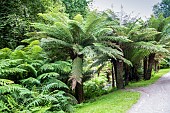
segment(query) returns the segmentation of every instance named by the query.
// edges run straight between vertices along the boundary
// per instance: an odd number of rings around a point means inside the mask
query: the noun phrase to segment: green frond
[[[50,72],[48,73],[44,73],[38,76],[39,81],[40,80],[43,80],[51,78],[58,78],[59,76],[59,74],[55,72]]]
[[[151,53],[169,53],[169,51],[163,47],[166,47],[163,45],[157,45],[153,44],[150,42],[136,42],[135,45],[136,48],[139,48],[147,50]]]
[[[54,63],[58,65],[58,69],[64,72],[65,73],[70,73],[71,71],[71,65],[72,67],[71,63],[70,63],[66,61],[57,61]]]
[[[27,86],[32,85],[32,86],[35,85],[40,85],[40,81],[35,78],[31,77],[29,77],[29,78],[21,80],[21,83],[25,85],[29,85]]]
[[[49,83],[45,86],[44,87],[45,90],[49,91],[51,89],[58,89],[62,88],[69,89],[67,85],[63,82],[59,80],[55,79],[55,81],[54,79],[52,83]]]
[[[10,58],[13,59],[26,59],[27,58],[26,54],[27,53],[21,50],[15,50],[10,54]]]
[[[17,59],[13,60],[9,59],[2,59],[4,60],[0,60],[0,69],[3,68],[16,66],[22,63],[23,63],[23,59]]]
[[[42,105],[44,106],[50,104],[51,101],[56,101],[58,100],[54,97],[46,94],[40,94],[35,98],[34,99],[34,100],[29,103],[26,107],[27,108],[39,106],[43,106]]]
[[[110,28],[102,28],[100,29],[93,35],[98,36],[100,37],[101,36],[107,36],[108,34],[112,34],[113,30]]]
[[[72,20],[71,19],[68,23],[69,28],[71,33],[72,33],[73,39],[73,43],[83,44],[82,43],[82,42],[84,38],[86,35],[84,31],[83,30],[83,24],[82,26],[79,22]]]
[[[12,84],[8,85],[0,86],[0,94],[2,95],[7,94],[10,93],[8,94],[15,92],[15,91],[20,92],[20,90],[26,90],[28,89],[24,88],[17,84]]]
[[[59,22],[55,22],[55,24],[57,28],[55,32],[57,32],[61,35],[58,36],[63,35],[64,38],[61,40],[68,40],[69,42],[73,42],[74,38],[73,40],[72,33],[71,33],[69,28],[68,25],[67,26]],[[59,38],[61,37],[56,37]],[[54,35],[54,37],[55,37],[55,36]]]
[[[6,111],[10,111],[10,110],[6,104],[6,103],[1,100],[0,101],[0,112]]]
[[[79,14],[77,14],[73,19],[78,22],[81,23],[83,22],[83,16]]]
[[[127,38],[129,37],[121,36],[103,36],[105,37],[101,37],[99,38],[103,41],[108,41],[119,42],[123,43],[134,42],[129,39]]]
[[[144,49],[139,49],[141,50],[135,49],[133,51],[132,49],[133,55],[131,56],[131,60],[134,64],[135,63],[141,60],[145,57],[149,55],[150,53],[150,52]]]
[[[0,85],[2,86],[10,84],[13,84],[14,82],[10,80],[6,79],[0,79]]]
[[[101,28],[104,28],[102,27],[104,24],[104,22],[106,19],[99,15],[95,12],[90,12],[89,14],[88,12],[86,19],[84,29],[85,33],[90,34],[88,33],[93,33],[97,31]]]
[[[4,49],[0,49],[0,59],[4,59],[9,58],[9,57],[12,52],[12,50],[8,48],[2,48]]]
[[[68,47],[68,48],[72,47],[72,45],[64,41],[58,39],[47,37],[49,38],[45,38],[41,39],[41,46],[44,47],[48,46],[46,47],[51,46],[55,46],[53,47],[61,46]]]
[[[58,61],[54,63],[44,64],[40,69],[41,72],[63,72],[67,73],[70,72],[71,68],[71,66],[68,62],[62,61]]]
[[[50,106],[41,106],[43,107],[39,106],[41,107],[35,107],[31,108],[30,107],[31,111],[30,113],[45,113],[52,107]],[[25,112],[25,113],[29,113],[27,112]],[[23,112],[23,113],[24,113],[24,112]]]
[[[32,75],[32,76],[36,77],[37,75],[37,71],[36,70],[32,65],[25,63],[26,64],[21,64],[16,67],[22,69],[27,70],[28,73],[29,71]]]
[[[93,57],[97,54],[96,53],[93,48],[92,46],[87,46],[83,48],[83,50],[78,54],[82,54],[88,57]]]
[[[25,72],[26,72],[26,70],[18,68],[8,68],[4,69],[1,69],[0,72],[0,76],[4,78],[8,77],[9,75],[22,74]]]
[[[26,46],[23,45],[19,45],[19,46],[14,49],[16,50],[21,50]]]
[[[95,43],[94,44],[96,48],[95,49],[101,53],[112,58],[116,59],[124,55],[123,54],[121,51],[120,51],[116,49],[114,49],[110,47],[106,47],[102,45],[99,45]]]
[[[68,28],[69,27],[60,22],[55,22],[55,23],[54,25],[50,25],[38,23],[34,23],[33,25],[34,27],[39,29],[47,34],[48,36],[53,37],[57,39],[64,40],[68,42],[73,42],[72,34],[70,32]]]

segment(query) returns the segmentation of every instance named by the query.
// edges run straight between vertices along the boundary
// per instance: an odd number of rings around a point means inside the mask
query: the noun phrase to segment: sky
[[[120,12],[121,10],[121,4],[123,7],[123,11],[129,15],[130,13],[132,16],[133,17],[140,17],[145,20],[145,19],[149,18],[152,13],[153,15],[152,9],[153,5],[158,4],[156,3],[161,2],[161,0],[93,0],[93,4],[92,5],[93,9],[97,9],[101,11],[108,9],[108,8],[113,10],[115,12]]]

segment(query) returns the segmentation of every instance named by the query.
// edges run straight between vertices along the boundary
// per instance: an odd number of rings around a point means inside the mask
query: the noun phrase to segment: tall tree
[[[170,0],[161,0],[163,1],[159,3],[155,5],[154,4],[153,10],[156,17],[157,15],[157,17],[161,14],[163,14],[164,17],[169,17],[170,15]]]

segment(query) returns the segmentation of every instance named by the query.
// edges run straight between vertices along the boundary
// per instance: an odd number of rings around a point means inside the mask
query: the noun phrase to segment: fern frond
[[[34,107],[30,108],[31,110],[31,112],[29,113],[45,113],[52,107],[50,106],[40,106],[38,107]],[[28,113],[27,111],[26,113]]]
[[[41,72],[67,72],[65,73],[70,72],[71,68],[71,66],[68,62],[62,61],[58,61],[54,63],[44,64],[40,69]]]
[[[44,73],[38,76],[38,79],[41,80],[52,78],[58,78],[59,76],[59,74],[55,72],[51,72],[47,73]]]
[[[129,37],[121,36],[103,36],[105,37],[101,37],[99,38],[103,41],[108,41],[119,42],[123,43],[132,42],[134,42],[129,39],[127,38]]]
[[[32,65],[28,64],[21,64],[16,67],[22,69],[29,71],[27,72],[30,72],[35,78],[37,75],[37,71],[36,70]]]
[[[0,93],[1,95],[5,94],[12,93],[15,91],[19,92],[21,90],[26,90],[28,89],[24,88],[17,84],[12,84],[8,85],[0,86]]]
[[[7,68],[5,69],[1,69],[0,72],[1,77],[5,77],[10,75],[19,74],[19,73],[22,74],[25,72],[26,72],[26,70],[18,68]]]
[[[53,83],[50,83],[45,86],[44,87],[45,90],[49,91],[51,89],[58,89],[62,88],[69,89],[67,85],[63,82],[59,80],[55,79],[53,82]],[[50,82],[51,82],[51,81],[50,80]],[[54,82],[54,81],[55,81],[56,82]]]
[[[29,78],[21,80],[22,84],[29,85],[27,86],[32,85],[32,86],[35,85],[40,85],[40,81],[32,77],[29,77]]]
[[[0,79],[0,85],[2,86],[10,84],[13,84],[14,82],[10,80],[6,79]]]
[[[18,65],[22,63],[23,63],[23,59],[17,59],[13,60],[9,59],[4,59],[0,60],[0,69],[3,68],[1,69],[8,67],[13,67]]]
[[[42,47],[51,46],[57,47],[60,46],[68,47],[72,47],[72,45],[64,41],[58,39],[47,37],[49,38],[45,38],[41,39],[41,45]]]
[[[163,45],[157,45],[153,44],[150,42],[137,42],[136,44],[135,42],[135,47],[140,48],[147,50],[152,53],[169,53],[169,51],[163,47],[165,46]]]

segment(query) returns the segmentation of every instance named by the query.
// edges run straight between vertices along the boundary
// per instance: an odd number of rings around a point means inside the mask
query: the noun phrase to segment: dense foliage
[[[158,16],[161,14],[163,14],[164,17],[169,17],[170,15],[170,0],[162,0],[161,2],[155,5],[154,4],[153,10],[155,15]]]
[[[153,70],[158,71],[160,67],[165,67],[169,66],[170,28],[170,17],[163,15],[152,16],[151,18],[144,22],[143,20],[134,18],[127,20],[123,14],[121,19],[112,12],[108,11],[105,12],[91,11],[87,8],[89,2],[85,0],[33,0],[29,1],[25,0],[14,0],[12,1],[4,0],[1,5],[0,18],[0,42],[1,46],[0,53],[0,112],[38,112],[42,113],[59,112],[73,112],[73,104],[80,103],[87,99],[93,98],[107,93],[114,88],[120,89],[125,87],[131,81],[139,81],[140,79],[149,80],[152,76]],[[168,2],[163,0],[162,4]]]

